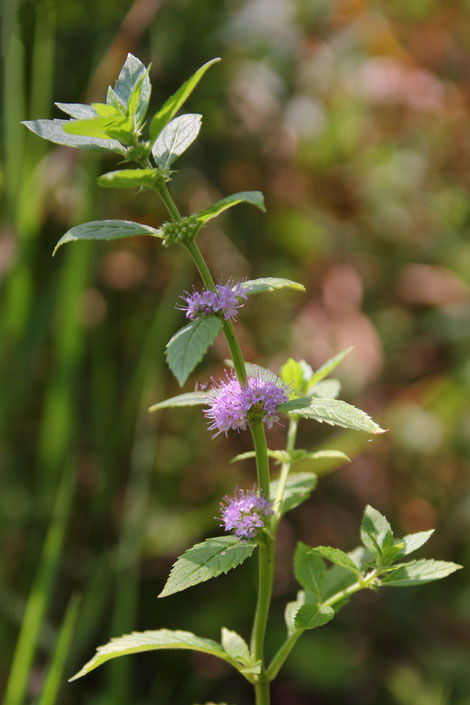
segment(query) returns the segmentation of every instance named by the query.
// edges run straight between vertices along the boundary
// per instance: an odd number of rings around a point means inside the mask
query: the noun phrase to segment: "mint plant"
[[[219,59],[207,62],[174,93],[150,120],[148,137],[142,137],[151,94],[149,69],[130,53],[113,88],[109,87],[105,104],[56,104],[70,119],[32,121],[24,123],[35,134],[58,144],[117,154],[121,162],[137,165],[100,175],[97,183],[103,187],[151,189],[161,198],[171,218],[158,229],[141,223],[119,220],[94,221],[74,227],[63,235],[53,252],[66,243],[81,240],[114,240],[119,238],[147,236],[160,239],[165,247],[179,245],[191,257],[201,276],[203,289],[183,292],[176,306],[184,311],[189,322],[171,338],[166,347],[167,363],[182,387],[221,331],[225,335],[231,354],[224,376],[207,390],[197,389],[152,405],[151,413],[171,407],[202,406],[212,437],[237,431],[250,431],[255,449],[233,459],[255,459],[258,485],[251,489],[237,489],[221,501],[219,521],[226,534],[197,543],[177,559],[159,597],[164,598],[226,573],[257,554],[259,569],[257,602],[249,644],[240,634],[222,627],[220,643],[187,631],[163,629],[137,632],[110,640],[71,680],[78,679],[108,660],[131,653],[163,649],[186,649],[211,654],[227,662],[254,686],[256,705],[267,705],[270,700],[269,687],[303,632],[329,623],[357,591],[419,585],[445,577],[461,567],[451,562],[406,558],[430,538],[432,530],[396,538],[386,518],[371,506],[365,508],[360,530],[361,546],[349,553],[327,546],[310,547],[299,541],[294,557],[294,572],[301,590],[285,607],[286,636],[270,663],[266,663],[264,646],[272,591],[276,533],[283,515],[305,501],[318,484],[315,472],[296,472],[297,463],[331,456],[347,462],[345,454],[334,450],[315,452],[296,448],[297,427],[303,419],[373,434],[385,431],[363,411],[337,398],[340,384],[329,376],[350,350],[341,352],[315,371],[303,360],[288,359],[278,373],[245,361],[234,328],[238,314],[253,295],[285,288],[304,291],[303,285],[287,279],[270,277],[238,282],[232,280],[216,283],[197,245],[197,235],[206,223],[237,204],[248,204],[265,211],[264,199],[259,191],[231,194],[200,213],[182,216],[167,187],[176,173],[172,166],[198,136],[201,126],[201,114],[177,114],[207,70]],[[268,450],[265,429],[283,421],[287,424],[286,449]],[[271,479],[269,459],[281,466],[277,478]]]

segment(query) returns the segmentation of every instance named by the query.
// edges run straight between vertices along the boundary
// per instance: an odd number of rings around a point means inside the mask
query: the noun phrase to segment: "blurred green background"
[[[249,433],[212,441],[198,410],[147,415],[148,405],[179,391],[164,365],[164,345],[185,319],[173,308],[178,294],[198,280],[184,253],[147,239],[65,248],[52,260],[54,242],[72,225],[100,218],[136,219],[156,226],[167,217],[153,195],[96,189],[96,176],[117,166],[111,158],[43,143],[19,124],[24,119],[60,117],[52,102],[101,101],[130,50],[152,68],[152,112],[205,60],[221,56],[190,99],[187,109],[204,114],[201,138],[179,161],[173,192],[184,213],[195,211],[234,191],[262,189],[269,214],[240,206],[201,234],[200,245],[215,273],[224,277],[286,276],[305,283],[308,294],[278,293],[252,298],[240,316],[238,330],[247,359],[277,369],[290,354],[318,367],[327,357],[352,344],[355,350],[339,368],[344,398],[367,410],[391,432],[376,439],[305,423],[300,432],[299,447],[338,447],[352,455],[352,463],[324,476],[311,500],[285,519],[280,532],[274,600],[267,647],[272,654],[283,637],[283,607],[296,591],[290,561],[296,539],[351,549],[357,544],[359,520],[366,502],[386,513],[399,534],[436,527],[427,555],[470,565],[470,360],[469,55],[470,4],[469,0],[231,0],[66,0],[3,0],[3,82],[0,250],[0,435],[2,562],[0,573],[0,690],[5,688],[17,649],[6,705],[152,705],[189,705],[210,700],[249,705],[251,690],[224,665],[208,657],[178,653],[149,654],[117,660],[70,686],[64,681],[92,655],[96,646],[132,629],[185,628],[218,640],[222,624],[247,636],[255,602],[255,563],[163,601],[156,599],[175,557],[191,544],[219,530],[215,520],[219,499],[236,485],[251,486],[255,476],[251,463],[228,465],[231,456],[250,449]],[[470,705],[470,586],[467,568],[447,580],[419,588],[358,595],[329,627],[304,635],[273,688],[273,705]],[[227,351],[220,339],[186,388],[220,374]],[[270,447],[282,448],[285,427],[269,432]]]

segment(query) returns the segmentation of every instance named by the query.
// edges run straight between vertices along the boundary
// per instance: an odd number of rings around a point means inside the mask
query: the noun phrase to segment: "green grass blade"
[[[61,686],[65,680],[64,675],[64,671],[73,637],[80,603],[76,596],[72,596],[68,605],[66,613],[60,631],[50,666],[45,679],[41,694],[36,705],[55,705]]]
[[[12,665],[6,689],[6,695],[3,705],[19,705],[23,702],[40,630],[50,600],[57,571],[73,494],[75,482],[75,469],[68,468],[64,473],[54,504],[52,519],[47,533],[39,565],[28,600],[13,658]]]

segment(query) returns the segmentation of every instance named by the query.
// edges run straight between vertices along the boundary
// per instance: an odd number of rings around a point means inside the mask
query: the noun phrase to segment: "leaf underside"
[[[321,423],[324,423],[354,430],[364,431],[373,434],[377,434],[385,432],[377,423],[375,423],[367,413],[341,400],[332,399],[308,398],[290,400],[282,404],[277,407],[279,411],[299,416],[303,418],[315,420]]]
[[[164,400],[153,405],[149,408],[149,412],[153,412],[164,408],[183,407],[202,405],[207,402],[207,392],[196,391],[183,394]]]
[[[93,221],[76,226],[72,228],[63,235],[58,242],[53,252],[53,256],[61,246],[67,243],[79,240],[111,240],[129,237],[137,237],[144,236],[161,237],[156,229],[146,225],[130,221],[112,220],[103,220],[101,221]]]

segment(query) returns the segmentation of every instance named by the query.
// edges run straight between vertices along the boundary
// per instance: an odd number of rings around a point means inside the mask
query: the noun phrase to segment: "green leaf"
[[[213,64],[218,62],[221,58],[215,58],[203,65],[168,99],[160,110],[156,113],[151,122],[150,127],[150,135],[152,144],[165,126],[176,114],[195,88],[205,73]]]
[[[427,531],[410,534],[404,537],[400,540],[403,543],[403,547],[400,551],[400,555],[407,555],[419,549],[423,545],[427,542],[434,532],[434,529],[432,529]]]
[[[360,532],[362,542],[367,549],[373,554],[380,558],[383,554],[384,543],[388,536],[388,545],[393,545],[393,533],[390,525],[387,519],[378,511],[369,505],[367,505],[362,519]],[[390,537],[392,541],[390,544]]]
[[[114,220],[104,220],[100,221],[93,221],[76,226],[72,228],[63,235],[58,242],[53,252],[53,256],[61,246],[67,243],[80,240],[111,240],[129,237],[138,237],[145,236],[160,237],[159,232],[150,226],[130,221]]]
[[[148,70],[138,58],[129,53],[116,81],[112,95],[117,97],[127,111],[132,96],[137,94],[137,102],[136,115],[139,121],[144,118],[148,107],[151,91],[151,86],[148,74]]]
[[[307,391],[311,390],[316,384],[330,374],[341,362],[349,353],[354,347],[351,346],[331,358],[325,363],[315,372],[311,378],[308,383]]]
[[[292,392],[291,397],[299,397],[303,396],[305,389],[304,371],[302,366],[299,362],[292,358],[289,358],[280,370],[280,376],[283,382],[291,388]]]
[[[324,562],[310,547],[301,542],[298,542],[294,557],[294,570],[296,579],[306,590],[314,595],[320,603],[322,600],[322,588],[325,577],[326,569]]]
[[[121,115],[114,115],[116,116],[102,117],[103,116],[82,120],[72,120],[65,123],[63,128],[66,133],[73,135],[107,139],[108,138],[116,139],[125,144],[129,143],[133,134],[133,125],[128,117]]]
[[[73,121],[55,119],[53,120],[40,120],[26,121],[22,122],[28,129],[40,137],[56,144],[77,148],[81,148],[105,152],[116,152],[123,155],[125,151],[122,145],[116,139],[101,139],[79,135],[73,135],[64,131],[64,125],[70,125]]]
[[[296,631],[295,620],[295,616],[299,610],[305,602],[305,591],[298,591],[296,600],[291,602],[287,603],[284,614],[284,616],[288,634],[289,636]]]
[[[56,102],[55,104],[60,110],[73,118],[78,119],[87,119],[92,118],[97,116],[97,113],[94,107],[91,105],[75,103],[64,103]]]
[[[313,549],[317,554],[338,566],[356,574],[354,575],[360,576],[360,572],[355,562],[350,558],[348,554],[336,548],[324,546],[318,546]]]
[[[241,290],[248,296],[255,294],[272,291],[285,288],[289,288],[301,291],[306,291],[305,287],[300,283],[284,278],[265,277],[256,279],[244,281],[239,284]],[[232,288],[236,290],[238,285],[237,285]]]
[[[307,603],[300,607],[295,616],[294,622],[297,629],[313,629],[322,626],[332,620],[335,616],[335,612],[331,607],[319,605],[312,603]]]
[[[223,648],[232,659],[241,663],[245,666],[251,665],[251,656],[249,648],[246,642],[237,632],[229,630],[223,627],[221,640]]]
[[[158,166],[165,168],[170,166],[176,158],[182,154],[192,143],[198,136],[200,129],[202,116],[199,114],[184,114],[172,120],[162,131],[155,142],[152,148],[152,154]]]
[[[168,365],[182,387],[191,372],[202,358],[221,330],[222,324],[221,320],[216,317],[207,317],[194,320],[175,334],[168,343],[166,347],[166,354]]]
[[[151,406],[148,410],[150,413],[164,408],[183,407],[199,405],[204,405],[207,401],[207,392],[195,391],[176,396],[157,403]]]
[[[161,629],[136,632],[113,639],[105,645],[98,647],[96,655],[77,673],[69,681],[73,681],[85,675],[107,661],[124,655],[164,649],[186,649],[211,654],[228,662],[229,658],[220,644],[212,640],[198,637],[191,632],[176,630]]]
[[[281,508],[280,516],[293,509],[309,498],[310,495],[315,488],[317,483],[317,478],[315,474],[311,473],[299,473],[288,476]],[[275,500],[279,484],[278,480],[271,482],[270,491],[271,502]]]
[[[201,543],[195,545],[184,553],[175,563],[166,584],[159,597],[165,597],[184,590],[190,587],[218,576],[240,565],[251,556],[256,546],[256,542],[242,541],[233,536],[222,536],[208,539]]]
[[[335,379],[327,379],[322,381],[317,384],[308,392],[308,396],[323,398],[333,399],[337,398],[340,392],[341,388],[340,382]]]
[[[133,188],[141,186],[143,187],[152,188],[155,186],[155,178],[159,172],[157,169],[148,168],[142,169],[138,168],[136,169],[123,169],[106,173],[97,178],[97,184],[103,187],[122,188]]]
[[[376,434],[385,432],[386,431],[373,421],[367,413],[343,401],[334,399],[301,398],[290,400],[276,407],[279,411],[304,418],[318,421],[345,428]]]
[[[228,196],[222,199],[207,209],[204,210],[198,214],[198,219],[201,223],[205,223],[221,214],[221,213],[234,206],[241,203],[247,203],[255,206],[264,212],[266,211],[263,194],[258,191],[251,191],[247,192],[239,192]]]
[[[443,561],[422,559],[423,560],[412,561],[399,567],[394,571],[382,578],[382,585],[399,587],[402,586],[413,586],[444,578],[463,567],[461,565],[450,562]]]

